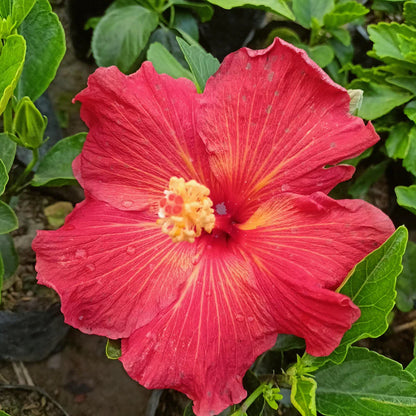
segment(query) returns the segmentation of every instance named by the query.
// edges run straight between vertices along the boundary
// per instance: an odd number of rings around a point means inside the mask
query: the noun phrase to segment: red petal
[[[192,82],[185,79],[173,79],[165,75],[157,74],[150,63],[146,62],[137,73],[128,76],[124,75],[115,67],[97,69],[89,78],[88,87],[74,98],[82,102],[81,116],[90,130],[80,160],[76,160],[74,168],[84,187],[95,197],[123,210],[141,210],[158,201],[168,185],[171,176],[179,176],[187,180],[192,179],[209,186],[209,173],[205,147],[195,131],[193,114],[197,93]]]
[[[211,153],[210,162],[214,173],[225,188],[225,192],[244,204],[258,205],[258,200],[267,200],[281,192],[308,194],[318,191],[328,192],[339,182],[350,178],[354,170],[351,166],[337,166],[325,170],[326,165],[333,165],[359,154],[377,141],[378,137],[370,123],[366,127],[362,120],[349,114],[349,95],[345,89],[337,85],[314,63],[307,57],[306,53],[277,38],[271,47],[261,51],[254,51],[244,48],[226,57],[218,72],[208,80],[204,93],[200,98],[202,106],[202,115],[198,120],[198,130]]]
[[[241,401],[247,395],[242,386],[242,378],[257,356],[275,344],[276,332],[267,322],[267,311],[263,302],[257,297],[258,291],[252,284],[251,266],[243,261],[241,256],[234,254],[225,242],[208,237],[204,252],[179,300],[165,313],[146,326],[137,330],[132,336],[122,341],[122,362],[130,376],[149,388],[173,388],[183,392],[194,401],[194,411],[196,415],[205,416],[217,414],[230,405]],[[209,246],[209,241],[217,243]]]
[[[54,231],[39,231],[32,245],[37,255],[38,282],[51,287],[58,292],[62,301],[62,309],[67,323],[85,332],[116,338],[129,336],[135,329],[147,323],[176,300],[181,286],[191,274],[193,269],[192,260],[195,254],[196,246],[191,244],[173,244],[170,238],[162,233],[154,218],[148,214],[118,210],[105,203],[89,198],[77,206],[67,219],[65,224],[61,229]]]
[[[278,332],[295,334],[306,339],[307,351],[313,355],[328,355],[337,347],[344,333],[359,316],[359,311],[347,297],[331,291],[340,286],[353,266],[384,242],[394,230],[394,226],[386,215],[366,202],[358,200],[348,200],[336,201],[319,192],[308,197],[286,193],[260,207],[246,223],[239,226],[242,231],[239,240],[249,254],[247,260],[256,265],[258,282],[259,287],[263,288],[263,294],[275,319]]]

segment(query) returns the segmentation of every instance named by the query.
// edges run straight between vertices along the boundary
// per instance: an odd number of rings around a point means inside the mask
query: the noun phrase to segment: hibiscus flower
[[[148,61],[136,73],[125,77],[116,67],[100,68],[89,78],[88,87],[75,98],[82,102],[81,116],[90,129],[81,155],[74,161],[73,169],[87,196],[68,217],[63,227],[56,231],[40,231],[34,242],[39,283],[53,288],[59,293],[66,322],[84,332],[121,340],[122,362],[129,375],[147,388],[175,388],[194,400],[194,412],[199,416],[213,415],[246,397],[241,378],[257,357],[273,346],[279,333],[293,334],[305,339],[307,352],[316,356],[329,355],[361,313],[349,298],[335,291],[356,263],[384,242],[394,229],[387,215],[362,200],[334,200],[326,195],[335,185],[350,178],[355,168],[339,163],[364,151],[379,140],[371,124],[349,114],[349,95],[345,89],[335,84],[304,52],[278,39],[268,49],[257,51],[244,48],[226,57],[217,73],[208,80],[204,93],[198,95],[192,81],[157,74]]]

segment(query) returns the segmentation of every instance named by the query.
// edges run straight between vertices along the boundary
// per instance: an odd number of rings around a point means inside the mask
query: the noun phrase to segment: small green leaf
[[[406,156],[403,160],[403,167],[415,176],[416,176],[416,126],[413,126],[410,131],[408,137],[409,135],[409,147]]]
[[[312,23],[312,18],[315,18],[319,23],[322,27],[324,17],[327,13],[331,12],[334,8],[334,0],[293,0],[292,6],[294,14],[296,17],[296,21],[306,28],[310,28]]]
[[[405,416],[414,416],[416,412],[416,380],[409,372],[405,371],[399,363],[365,348],[352,347],[348,353],[343,363],[339,365],[329,363],[314,374],[318,386],[316,394],[317,408],[320,413],[327,416],[368,416],[372,415]]]
[[[0,158],[0,194],[1,196],[4,192],[9,178],[7,169],[3,161]]]
[[[0,201],[0,234],[5,234],[10,232],[13,231],[18,228],[18,220],[16,215],[10,206],[5,203],[2,201]]]
[[[348,30],[341,28],[333,28],[335,29],[330,29],[329,32],[339,41],[345,46],[349,46],[351,43],[351,36]]]
[[[404,159],[407,155],[409,148],[410,144],[409,137],[409,133],[411,128],[411,124],[406,122],[400,122],[393,126],[385,143],[386,147],[387,154],[390,158],[399,159]]]
[[[397,293],[396,304],[397,308],[403,312],[409,312],[415,308],[416,296],[416,243],[409,240],[403,258],[403,271],[399,276],[397,282]],[[414,206],[416,211],[416,185],[414,185]]]
[[[404,3],[403,14],[406,24],[416,26],[416,4],[412,1],[407,1]]]
[[[352,198],[357,199],[364,199],[370,187],[378,180],[379,180],[384,173],[386,168],[390,161],[385,159],[383,162],[373,165],[369,166],[362,175],[357,178],[353,184],[348,188],[348,193]]]
[[[11,416],[11,415],[1,410],[0,411],[0,416]]]
[[[196,86],[198,91],[202,92],[209,77],[213,75],[217,71],[219,67],[219,61],[210,54],[204,51],[201,47],[197,47],[196,45],[190,45],[183,40],[184,39],[177,38],[178,43],[181,48],[187,62],[195,79]]]
[[[402,186],[398,186],[395,188],[395,192],[397,197],[397,201],[399,205],[407,209],[416,215],[416,185],[412,185],[408,187]]]
[[[20,25],[29,13],[33,7],[36,1],[37,0],[14,0],[13,2],[11,15],[13,20],[16,26],[14,27],[19,27]]]
[[[76,156],[80,154],[86,137],[86,133],[78,133],[78,134],[62,139],[52,147],[41,161],[33,178],[31,184],[33,186],[59,186],[76,183],[72,170],[72,163]]]
[[[401,226],[396,231],[383,245],[371,253],[355,266],[348,279],[340,289],[340,293],[348,296],[361,311],[361,316],[344,335],[339,345],[329,357],[313,357],[306,354],[310,366],[320,366],[329,361],[339,364],[344,360],[349,347],[358,340],[369,337],[375,338],[383,334],[388,329],[388,322],[387,318],[394,305],[396,294],[395,288],[396,280],[402,269],[401,260],[405,250],[408,233],[405,227]]]
[[[363,102],[358,114],[359,117],[369,120],[372,120],[380,117],[390,112],[394,108],[403,104],[410,100],[414,96],[406,90],[401,89],[385,84],[378,84],[371,82],[365,82],[357,80],[350,83],[350,88],[361,89],[364,91]]]
[[[231,8],[248,6],[251,8],[258,8],[267,11],[275,13],[285,17],[290,20],[296,20],[294,15],[288,6],[285,0],[207,0],[208,2],[221,7],[225,9],[231,9]]]
[[[7,133],[0,133],[0,158],[3,162],[6,168],[6,171],[9,172],[11,168],[15,158],[16,150],[16,143],[12,140],[10,138]]]
[[[58,67],[65,53],[66,48],[64,30],[57,16],[52,10],[48,0],[37,0],[30,12],[20,26],[18,32],[26,39],[27,45],[27,52],[22,74],[17,87],[17,93],[18,99],[28,95],[34,102],[40,97],[54,78]]]
[[[0,80],[0,115],[3,113],[15,89],[24,66],[26,50],[26,43],[24,38],[19,35],[15,34],[7,37],[7,38],[0,54],[0,71],[1,75]]]
[[[121,356],[121,342],[122,341],[118,340],[107,339],[106,348],[105,352],[108,359],[113,359],[111,360],[119,359]]]
[[[201,22],[205,22],[210,20],[212,17],[214,13],[214,9],[211,5],[207,4],[197,3],[189,1],[183,0],[171,0],[171,4],[184,8],[190,9],[199,16]]]
[[[322,68],[326,67],[334,58],[334,52],[332,48],[330,46],[326,45],[317,45],[312,47],[308,47],[306,50],[311,59],[313,60]]]
[[[19,263],[19,259],[14,245],[13,238],[8,234],[2,234],[0,237],[0,254],[3,260],[4,268],[4,280],[8,279],[14,274],[17,269]]]
[[[403,53],[400,36],[407,38],[411,38],[416,37],[416,28],[404,24],[380,22],[376,25],[368,25],[368,31],[370,38],[374,43],[373,50],[378,57],[382,59],[385,58],[393,58],[405,61],[406,59]]]
[[[147,52],[147,59],[152,62],[155,69],[159,74],[164,73],[169,75],[174,78],[178,78],[182,77],[187,78],[194,82],[194,78],[192,74],[181,65],[175,58],[163,45],[158,42],[153,42],[150,46]]]
[[[92,44],[92,51],[96,61],[99,66],[107,66],[116,65],[123,73],[128,73],[136,68],[139,62],[139,57],[143,53],[151,34],[156,28],[159,22],[158,15],[154,12],[138,5],[132,5],[130,6],[120,7],[107,12],[99,22],[93,33]]]
[[[300,376],[295,376],[292,378],[291,401],[294,407],[299,411],[302,416],[316,416],[317,413],[316,408],[315,396],[317,387],[317,383],[313,378],[302,375]]]
[[[351,22],[367,14],[369,11],[366,7],[355,1],[346,1],[348,2],[337,4],[332,11],[324,16],[324,26],[329,29],[333,29],[342,26],[347,23]]]

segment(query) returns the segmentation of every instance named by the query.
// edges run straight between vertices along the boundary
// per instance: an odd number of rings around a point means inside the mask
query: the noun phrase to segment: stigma
[[[194,180],[186,182],[183,178],[171,177],[169,184],[169,189],[164,191],[165,196],[159,201],[159,218],[157,222],[161,227],[163,232],[169,235],[173,242],[177,242],[186,241],[192,243],[196,238],[200,236],[203,230],[210,234],[213,229],[215,224],[215,218],[214,211],[212,207],[213,203],[209,197],[210,191],[208,188]]]

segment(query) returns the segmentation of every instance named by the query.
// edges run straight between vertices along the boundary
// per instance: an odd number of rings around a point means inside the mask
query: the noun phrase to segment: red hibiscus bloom
[[[75,174],[86,191],[86,198],[67,219],[65,225],[57,231],[40,231],[34,242],[39,283],[50,286],[60,294],[66,322],[84,332],[122,339],[122,363],[130,376],[148,388],[174,388],[187,394],[193,401],[196,415],[215,415],[229,405],[241,401],[246,395],[241,383],[243,375],[259,354],[273,346],[278,333],[289,333],[305,338],[308,353],[318,356],[330,354],[361,312],[347,297],[334,291],[357,262],[384,242],[394,229],[390,219],[376,208],[360,200],[335,201],[326,195],[336,184],[350,178],[355,168],[337,163],[359,154],[379,140],[371,124],[349,114],[349,97],[346,90],[337,85],[300,50],[278,39],[267,50],[255,51],[244,48],[228,56],[216,74],[208,80],[204,93],[198,95],[191,81],[157,74],[150,63],[144,63],[138,72],[127,77],[114,68],[99,68],[89,79],[88,87],[75,98],[82,102],[81,116],[90,129],[82,154],[74,163]]]

